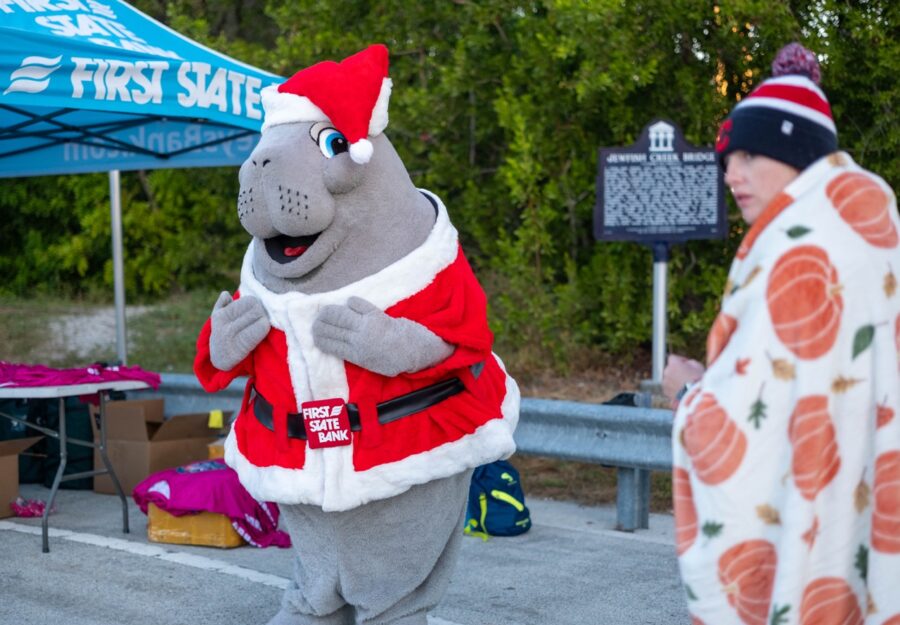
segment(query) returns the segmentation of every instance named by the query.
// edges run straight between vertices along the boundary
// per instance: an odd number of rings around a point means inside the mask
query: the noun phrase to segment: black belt
[[[429,408],[464,390],[465,386],[458,377],[450,378],[383,402],[376,405],[379,424],[386,424]],[[273,405],[254,389],[255,397],[253,411],[256,418],[263,426],[274,432]],[[302,414],[287,413],[287,429],[289,437],[303,440],[307,438]],[[347,410],[352,431],[359,431],[361,427],[359,410],[356,404],[348,403]]]

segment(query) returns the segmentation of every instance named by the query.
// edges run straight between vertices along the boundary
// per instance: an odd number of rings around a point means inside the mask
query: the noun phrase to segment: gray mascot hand
[[[222,292],[215,305],[211,316],[210,359],[213,365],[219,370],[228,371],[239,363],[263,340],[270,330],[270,325],[265,311],[258,298],[251,296],[242,297],[235,301],[228,292]]]
[[[391,317],[366,300],[358,297],[351,297],[345,305],[330,305],[323,308],[313,325],[313,337],[315,345],[321,350],[379,374],[392,377],[404,372],[417,372],[448,358],[455,348],[420,324],[407,319]]]

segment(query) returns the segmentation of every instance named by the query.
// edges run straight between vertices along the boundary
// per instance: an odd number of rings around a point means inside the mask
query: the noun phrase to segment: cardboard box
[[[229,518],[220,514],[209,512],[203,512],[176,517],[150,503],[148,507],[148,520],[147,533],[149,541],[156,542],[227,548],[237,547],[246,543],[233,527]]]
[[[130,495],[136,485],[152,473],[208,458],[207,445],[221,435],[221,430],[208,428],[208,413],[176,415],[168,419],[164,419],[162,399],[117,401],[106,403],[107,453],[126,496]],[[116,494],[109,474],[94,477],[94,491],[99,493]],[[105,468],[96,449],[93,457],[95,469]],[[97,419],[92,419],[95,440],[99,439]]]
[[[19,467],[18,454],[25,450],[43,437],[38,436],[12,440],[0,441],[0,519],[12,516],[12,511],[8,505],[15,501],[19,495]]]

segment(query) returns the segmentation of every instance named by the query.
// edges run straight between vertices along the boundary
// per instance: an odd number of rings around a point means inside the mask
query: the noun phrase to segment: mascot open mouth
[[[318,233],[313,235],[297,236],[280,235],[266,239],[265,244],[267,252],[272,259],[279,263],[284,264],[290,263],[304,254],[311,245],[315,242],[319,235]]]

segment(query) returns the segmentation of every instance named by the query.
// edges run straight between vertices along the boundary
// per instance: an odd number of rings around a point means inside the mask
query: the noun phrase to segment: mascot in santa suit
[[[207,391],[219,391],[240,375],[249,377],[243,402],[226,444],[226,460],[254,498],[279,503],[296,551],[293,581],[270,625],[426,625],[426,612],[436,606],[447,588],[461,540],[469,481],[473,467],[512,455],[519,404],[518,388],[494,353],[486,316],[486,298],[463,253],[446,208],[435,194],[415,187],[384,131],[391,88],[386,47],[376,44],[340,62],[325,61],[302,70],[282,84],[261,91],[265,114],[260,143],[240,169],[239,219],[252,238],[243,260],[238,291],[222,293],[200,335],[194,371]]]

